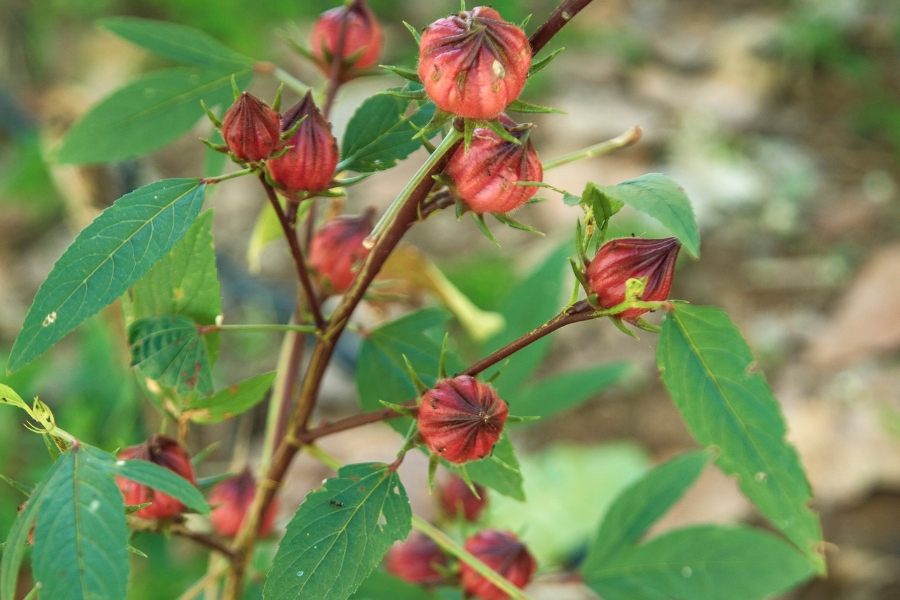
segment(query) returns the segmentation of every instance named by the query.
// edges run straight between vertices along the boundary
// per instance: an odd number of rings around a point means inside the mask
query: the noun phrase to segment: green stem
[[[587,158],[603,155],[634,144],[642,138],[642,130],[640,126],[636,126],[614,138],[542,163],[543,170],[547,171],[556,167]]]
[[[284,83],[288,87],[302,96],[306,94],[310,87],[280,67],[276,67],[272,73],[273,76]]]
[[[211,326],[202,333],[207,333],[213,331],[243,331],[252,332],[275,331],[285,331],[316,334],[319,330],[313,325],[270,324],[236,324],[232,325],[225,325]]]
[[[216,184],[227,180],[236,178],[251,174],[255,171],[251,168],[247,168],[241,170],[226,174],[218,177],[210,178],[203,178],[200,182],[207,184]]]
[[[200,596],[204,591],[208,585],[216,580],[224,574],[228,567],[228,561],[221,561],[217,567],[209,570],[201,579],[196,582],[181,595],[176,600],[192,600]]]
[[[393,222],[396,215],[417,186],[421,183],[422,179],[453,145],[463,137],[463,133],[452,126],[439,145],[399,194],[378,222],[372,232],[364,242],[364,246],[370,249],[374,247],[384,231],[388,229]]]
[[[497,587],[507,593],[509,597],[518,600],[533,600],[527,594],[466,550],[444,533],[417,515],[412,515],[412,523],[414,527],[430,538],[445,551],[465,563]]]

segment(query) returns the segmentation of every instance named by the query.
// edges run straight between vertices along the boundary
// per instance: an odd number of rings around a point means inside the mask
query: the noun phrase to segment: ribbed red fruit
[[[537,567],[537,563],[522,542],[512,533],[494,530],[484,530],[469,538],[464,545],[465,549],[508,580],[517,587],[524,588],[530,581]],[[490,582],[463,561],[460,566],[462,584],[466,593],[480,600],[504,600],[510,596]]]
[[[395,543],[387,553],[385,566],[388,572],[410,583],[423,584],[436,584],[444,581],[444,576],[435,567],[447,568],[447,558],[433,540],[424,536],[413,533],[406,542]]]
[[[186,479],[192,484],[196,484],[192,465],[187,450],[171,437],[155,433],[145,443],[123,449],[117,457],[121,460],[146,460],[168,469]],[[142,518],[171,518],[183,512],[185,507],[181,502],[170,496],[149,487],[116,475],[116,482],[124,498],[125,504],[131,506],[151,502],[150,506],[141,509],[132,514]]]
[[[473,484],[479,496],[473,493],[461,476],[454,475],[439,486],[439,496],[442,509],[447,516],[454,518],[461,516],[468,522],[475,522],[483,511],[487,504],[487,491],[477,483]]]
[[[369,250],[363,246],[363,241],[372,231],[374,210],[370,208],[360,215],[343,215],[326,222],[314,235],[311,241],[309,256],[309,266],[316,274],[323,288],[331,293],[343,293],[349,288],[355,277],[354,266],[368,255]]]
[[[222,481],[213,487],[208,500],[209,504],[214,507],[210,515],[210,519],[214,529],[220,536],[232,537],[237,534],[253,502],[256,492],[256,481],[249,469],[245,469],[240,474]],[[272,502],[261,520],[258,532],[259,536],[264,537],[270,534],[278,511],[277,497]]]
[[[326,75],[330,74],[332,61],[339,45],[341,29],[345,26],[345,32],[340,54],[342,63],[340,74],[342,81],[351,78],[354,70],[362,70],[376,65],[381,50],[383,34],[381,26],[365,0],[356,0],[349,5],[345,5],[331,9],[321,14],[314,24],[311,36],[311,51],[319,67]]]
[[[227,148],[241,161],[254,163],[269,157],[280,145],[281,126],[278,114],[262,100],[244,92],[225,114],[222,123],[222,135]]]

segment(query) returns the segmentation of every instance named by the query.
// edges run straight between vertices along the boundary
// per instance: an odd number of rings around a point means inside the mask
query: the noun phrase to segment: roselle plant
[[[508,22],[494,8],[474,7],[410,30],[420,45],[418,68],[381,67],[405,81],[362,102],[339,141],[328,120],[340,87],[377,69],[384,38],[380,24],[364,0],[352,0],[323,14],[306,43],[293,42],[326,75],[321,88],[311,88],[274,64],[253,61],[198,31],[174,24],[131,18],[107,19],[101,26],[142,47],[185,65],[143,76],[98,104],[70,130],[55,157],[62,163],[94,163],[141,156],[181,136],[206,114],[216,129],[208,147],[237,166],[223,175],[159,181],[127,193],[83,230],[54,266],[35,298],[9,357],[10,372],[29,364],[102,307],[118,302],[123,312],[132,366],[171,430],[114,455],[68,433],[39,398],[27,404],[12,388],[0,385],[2,401],[26,411],[28,428],[43,436],[56,462],[36,485],[16,484],[28,497],[6,540],[0,567],[0,600],[13,600],[32,527],[33,596],[45,599],[125,599],[129,585],[131,532],[152,531],[187,538],[211,552],[208,573],[182,597],[205,597],[242,598],[249,581],[264,580],[263,599],[423,598],[481,598],[528,598],[527,585],[548,570],[514,532],[488,529],[478,523],[489,494],[523,499],[521,471],[508,431],[529,417],[548,416],[588,398],[598,386],[591,378],[572,374],[561,386],[528,378],[547,351],[548,335],[565,326],[597,327],[607,320],[627,334],[657,336],[657,360],[663,382],[700,447],[655,468],[623,491],[608,510],[579,569],[582,582],[607,599],[754,599],[783,591],[825,571],[821,522],[810,508],[811,492],[795,449],[786,440],[782,413],[741,334],[723,310],[669,298],[679,250],[698,258],[701,239],[686,192],[663,174],[650,174],[608,187],[587,181],[579,194],[543,184],[543,174],[567,162],[614,151],[639,141],[638,127],[604,143],[542,162],[530,136],[529,114],[557,112],[528,102],[527,78],[553,63],[544,46],[591,0],[566,0],[537,28]],[[442,346],[426,333],[444,326],[448,313],[430,307],[366,331],[358,357],[357,376],[362,411],[330,423],[313,419],[324,373],[357,307],[372,298],[373,284],[406,232],[428,218],[448,228],[467,228],[466,214],[493,240],[489,226],[510,226],[534,236],[528,205],[539,188],[581,211],[570,243],[511,291],[506,331],[491,326],[481,359],[464,366],[447,335]],[[222,307],[212,245],[211,210],[202,211],[206,190],[239,177],[256,178],[261,202],[274,215],[295,267],[298,293],[294,316],[289,324],[231,324]],[[195,428],[235,417],[268,399],[269,415],[258,469],[223,475],[206,500],[198,489],[188,451]],[[646,530],[682,496],[711,461],[736,481],[773,530],[714,525],[684,527],[645,541]],[[285,331],[280,368],[216,390],[211,370],[220,346],[234,330]],[[258,552],[260,538],[269,534],[280,487],[297,453],[306,453],[337,471],[297,507],[272,558]],[[383,420],[398,429],[396,461],[341,465],[315,445],[324,436]],[[416,161],[418,170],[383,214],[333,215],[356,183],[375,172],[392,169],[402,160]],[[409,451],[428,454],[432,481],[440,464],[453,474],[438,479],[443,506],[440,528],[413,514],[397,469]],[[609,223],[626,204],[658,220],[673,237],[608,239]],[[253,77],[274,77],[286,87],[270,102],[247,91]],[[570,267],[575,276],[567,303],[558,304],[562,273]],[[649,311],[662,312],[661,327],[643,319]],[[295,106],[282,109],[283,92],[298,96]],[[455,306],[462,324],[473,319]]]

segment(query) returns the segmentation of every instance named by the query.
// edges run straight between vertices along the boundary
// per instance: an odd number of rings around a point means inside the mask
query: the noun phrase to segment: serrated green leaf
[[[823,542],[819,516],[810,509],[811,491],[796,450],[785,438],[786,426],[781,410],[762,373],[756,371],[752,353],[738,330],[724,311],[711,307],[678,304],[664,319],[657,350],[657,363],[662,373],[662,380],[694,436],[703,446],[717,446],[721,452],[716,462],[726,474],[736,476],[743,492],[775,526],[800,548],[819,570],[824,570],[824,561],[815,549]]]
[[[520,471],[520,465],[508,436],[504,432],[494,447],[491,455],[483,459],[466,463],[465,467],[471,479],[504,495],[519,501],[524,502],[526,498],[523,488],[523,477]]]
[[[209,397],[192,402],[188,408],[191,413],[191,420],[200,423],[213,423],[229,419],[250,409],[264,399],[267,391],[271,388],[278,373],[274,371],[257,375],[219,391]]]
[[[512,413],[518,416],[528,416],[547,417],[575,407],[621,380],[631,367],[628,363],[620,362],[601,365],[582,370],[569,372],[546,378],[530,384],[526,384],[507,399]]]
[[[184,25],[148,19],[127,17],[116,17],[99,20],[98,25],[135,44],[161,55],[183,63],[204,67],[236,71],[244,69],[253,64],[254,60],[232,50],[204,32]]]
[[[86,445],[76,445],[59,457],[60,466],[50,483],[50,488],[38,511],[35,529],[35,544],[32,556],[32,565],[35,582],[41,584],[41,597],[80,600],[125,600],[130,567],[127,548],[129,536],[122,494],[105,466],[109,455]]]
[[[398,160],[405,158],[422,146],[421,140],[413,138],[419,130],[427,125],[434,113],[434,104],[428,103],[420,107],[411,116],[405,116],[410,101],[383,94],[376,94],[363,102],[349,122],[342,141],[341,154],[342,158],[337,170],[348,170],[364,173],[379,171],[394,167]],[[429,137],[433,137],[438,131],[434,131]]]
[[[129,324],[135,320],[154,316],[172,314],[182,315],[202,325],[213,325],[223,310],[212,235],[213,209],[201,214],[179,242],[140,279],[132,287],[128,297]],[[219,333],[209,333],[205,338],[212,363],[218,350]]]
[[[636,544],[652,524],[680,499],[713,457],[713,451],[694,451],[679,456],[655,468],[619,494],[605,516],[595,540],[581,569],[582,573],[589,574],[614,558],[617,552]]]
[[[15,371],[43,353],[83,321],[119,297],[177,243],[195,220],[202,206],[205,186],[196,179],[171,179],[150,184],[120,198],[80,233],[59,259],[40,288],[11,351],[7,368],[9,372]]]
[[[663,598],[677,598],[687,600],[755,600],[785,591],[814,575],[812,565],[792,547],[771,534],[743,527],[696,526],[669,532],[627,552],[617,554],[614,561],[598,567],[583,576],[587,585],[605,597],[624,597],[630,600],[655,600]]]
[[[139,367],[146,376],[174,389],[178,393],[186,393],[195,390],[203,394],[210,394],[213,390],[211,371],[206,346],[195,322],[188,318],[178,315],[166,315],[141,319],[134,322],[128,329],[128,341],[131,348],[131,366]]]
[[[698,257],[700,249],[700,235],[691,203],[683,188],[665,175],[657,173],[650,173],[614,186],[597,186],[597,189],[614,199],[621,201],[657,220],[674,234],[694,257]]]
[[[185,479],[169,469],[160,466],[150,461],[142,460],[118,460],[108,453],[102,467],[108,472],[147,486],[175,498],[191,509],[202,514],[209,514],[210,508],[203,496],[195,486]]]
[[[393,543],[406,538],[411,528],[411,511],[406,494],[398,475],[384,464],[368,463],[345,466],[338,471],[338,477],[327,480],[324,487],[309,494],[288,526],[268,575],[263,596],[268,600],[286,600],[297,598],[308,600],[343,600],[349,597],[376,566]]]
[[[232,71],[226,71],[179,67],[148,74],[116,91],[96,105],[77,123],[67,133],[55,157],[61,163],[83,164],[113,161],[142,155],[166,145],[188,131],[204,114],[200,101],[204,101],[207,106],[230,106],[233,101],[231,85]],[[252,70],[243,70],[234,74],[240,87],[247,87],[252,77]]]

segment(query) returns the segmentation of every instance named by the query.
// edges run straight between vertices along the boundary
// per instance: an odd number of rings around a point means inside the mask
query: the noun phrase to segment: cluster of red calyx
[[[445,580],[445,576],[442,572],[447,570],[447,558],[438,546],[432,539],[413,533],[406,542],[395,543],[388,552],[385,559],[385,566],[388,572],[407,582],[424,585],[435,585],[441,583]]]
[[[445,171],[453,181],[458,193],[469,209],[477,213],[505,213],[524,205],[536,192],[538,187],[517,185],[518,182],[541,182],[543,175],[542,165],[530,139],[530,124],[519,125],[503,114],[499,119],[500,123],[519,143],[505,140],[488,128],[475,128],[470,147],[459,146],[448,163]]]
[[[537,567],[537,563],[522,542],[512,533],[494,530],[484,530],[469,538],[463,548],[511,582],[516,587],[523,588],[529,583]],[[465,593],[481,600],[505,600],[509,595],[489,581],[467,564],[463,562],[460,567],[461,579]]]
[[[681,246],[676,238],[654,239],[630,238],[621,238],[609,242],[602,246],[588,265],[585,273],[591,289],[597,296],[597,302],[601,308],[611,308],[626,301],[626,284],[629,279],[645,279],[645,286],[641,297],[642,301],[662,301],[666,299],[671,287],[676,259]],[[617,315],[621,319],[633,322],[650,309],[642,308],[631,308]]]
[[[447,517],[454,518],[462,517],[467,522],[477,521],[487,504],[487,493],[484,487],[473,483],[477,496],[471,490],[463,478],[457,475],[453,475],[439,487],[440,504],[443,512]]]
[[[256,481],[249,469],[245,468],[240,474],[220,482],[212,489],[208,501],[213,508],[210,519],[214,529],[220,536],[233,537],[238,533],[254,500],[256,492]],[[278,510],[277,499],[274,499],[268,508],[259,525],[258,534],[263,537],[271,533]]]
[[[281,134],[280,119],[276,111],[260,99],[244,91],[224,115],[221,131],[226,147],[239,160],[248,163],[256,163],[267,158],[281,147],[280,138]]]
[[[290,147],[283,155],[267,161],[269,177],[290,199],[300,200],[330,187],[339,158],[338,143],[331,132],[331,128],[315,104],[310,90],[301,101],[285,113],[281,122],[281,133],[289,132],[300,122],[290,139],[284,143]]]
[[[506,21],[494,9],[483,6],[435,21],[427,27],[421,38],[418,72],[427,94],[440,110],[467,118],[482,120],[495,119],[518,97],[525,85],[531,64],[532,54],[527,37],[522,29]]]
[[[308,264],[316,274],[323,290],[332,293],[342,293],[348,290],[355,277],[354,266],[368,255],[369,251],[362,243],[372,231],[374,210],[370,208],[360,215],[342,215],[327,222],[316,231],[311,240]]]
[[[354,77],[356,72],[375,66],[381,51],[383,34],[381,27],[367,3],[363,0],[355,0],[350,4],[334,8],[323,13],[314,24],[311,36],[311,52],[318,66],[326,75],[330,75],[335,54],[339,55],[340,65],[338,75],[340,81],[346,81]]]
[[[491,386],[480,382],[472,377],[463,375],[438,381],[433,388],[423,394],[417,413],[418,430],[421,437],[432,453],[453,463],[461,463],[484,458],[489,455],[501,434],[508,415],[508,406]]]
[[[160,434],[155,434],[142,444],[125,448],[118,455],[119,460],[146,460],[168,469],[187,480],[192,484],[196,484],[192,465],[188,451],[174,439]],[[174,517],[184,511],[185,507],[181,502],[170,496],[149,487],[116,475],[116,482],[124,498],[125,504],[131,506],[149,503],[151,505],[135,511],[134,516],[150,519],[165,519]]]

